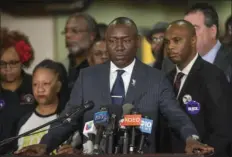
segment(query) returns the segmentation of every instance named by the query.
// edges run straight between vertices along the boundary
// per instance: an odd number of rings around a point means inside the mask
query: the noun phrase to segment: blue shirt
[[[216,44],[206,55],[202,56],[203,59],[208,62],[212,64],[213,64],[216,57],[217,53],[221,46],[221,44],[219,40],[218,40]]]

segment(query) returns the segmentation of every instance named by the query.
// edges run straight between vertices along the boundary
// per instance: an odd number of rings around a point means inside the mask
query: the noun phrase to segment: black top
[[[77,66],[72,67],[70,66],[69,65],[68,75],[69,89],[71,90],[75,82],[79,75],[81,69],[88,67],[89,67],[89,64],[87,60],[84,60],[82,63]]]
[[[22,83],[17,90],[13,92],[5,89],[4,90],[1,86],[1,92],[0,97],[1,101],[4,101],[4,104],[0,111],[0,140],[2,140],[16,135],[16,132],[17,124],[21,117],[22,117],[26,114],[33,111],[35,107],[34,102],[34,98],[32,92],[32,76],[28,74],[24,73],[23,74],[23,79]],[[0,148],[0,154],[2,154],[8,151],[10,146],[9,145],[3,148]]]

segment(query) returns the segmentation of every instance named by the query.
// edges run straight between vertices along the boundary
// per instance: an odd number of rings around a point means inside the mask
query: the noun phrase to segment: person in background
[[[202,142],[216,148],[213,156],[220,157],[228,157],[227,150],[230,141],[229,140],[231,132],[229,130],[229,112],[228,107],[230,106],[229,95],[229,84],[222,70],[216,66],[205,61],[198,55],[196,48],[197,39],[195,30],[192,24],[184,20],[177,20],[170,24],[166,32],[164,41],[168,56],[170,59],[176,66],[168,75],[170,80],[173,85],[176,97],[179,102],[181,107],[188,115],[194,124],[201,138],[200,138]],[[171,133],[172,137],[170,142],[168,141],[165,145],[172,144],[172,152],[168,153],[184,153],[185,142],[181,140],[179,134],[172,130]]]
[[[222,39],[222,43],[229,46],[231,49],[232,47],[232,15],[230,15],[226,21],[225,26],[225,34],[223,38]]]
[[[16,135],[16,127],[19,120],[22,116],[34,110],[35,105],[34,104],[34,98],[32,92],[32,77],[23,70],[24,68],[28,68],[31,64],[34,58],[34,52],[31,44],[28,37],[24,34],[18,31],[10,31],[5,28],[1,28],[2,32],[4,32],[0,34],[1,43],[0,41],[0,84],[1,98],[0,102],[2,107],[0,113],[0,126],[1,124],[0,140],[2,140]],[[0,155],[10,150],[11,148],[10,144],[3,147],[0,151]]]
[[[44,60],[36,66],[33,72],[33,79],[32,84],[33,92],[36,102],[36,107],[34,111],[22,117],[18,125],[18,134],[21,134],[44,124],[57,118],[62,110],[63,110],[69,98],[64,98],[64,96],[67,84],[66,80],[64,80],[65,76],[64,76],[62,67],[57,63],[51,60],[46,59],[48,60]],[[39,133],[20,138],[17,143],[17,149],[19,150],[26,146],[39,143],[41,138],[47,133],[50,126],[48,126],[38,131]],[[57,154],[69,153],[68,154],[74,153],[75,149],[70,145],[63,145],[56,151],[53,153]],[[40,132],[42,130],[46,131]]]
[[[105,33],[107,28],[107,25],[103,23],[98,23],[97,26],[99,30],[100,39],[103,39],[104,41],[105,37]]]
[[[95,41],[95,42],[90,49],[88,55],[88,57],[87,57],[89,65],[92,66],[97,64],[101,64],[106,62],[107,60],[108,62],[109,57],[108,53],[106,49],[106,44],[104,40],[97,40],[99,41]]]
[[[87,60],[87,54],[90,48],[94,42],[99,36],[99,32],[96,21],[89,15],[85,13],[77,13],[72,15],[68,18],[64,31],[61,33],[65,35],[65,39],[66,47],[68,50],[68,57],[62,62],[68,72],[69,88],[71,90],[75,82],[79,75],[80,70],[89,66],[89,64]]]
[[[210,5],[207,3],[197,3],[191,7],[187,11],[184,18],[185,20],[190,22],[195,27],[197,36],[197,51],[204,60],[210,63],[214,64],[224,71],[225,74],[229,82],[230,82],[232,75],[232,68],[230,60],[228,59],[229,49],[223,45],[221,43],[218,39],[219,39],[219,20],[217,12],[214,7]]]
[[[90,66],[94,66],[93,65],[105,63],[109,58],[108,53],[106,50],[105,34],[106,28],[107,30],[107,25],[102,23],[100,23],[96,26],[98,26],[100,37],[97,39],[96,40],[93,44],[89,50],[87,57],[88,62]]]
[[[165,54],[164,53],[163,46],[163,42],[164,34],[167,28],[168,24],[167,22],[159,22],[155,24],[152,30],[150,30],[148,34],[146,36],[147,41],[151,44],[151,48],[152,52],[153,55],[156,60],[151,66],[158,69],[161,69],[162,65],[162,62]]]
[[[186,152],[192,155],[194,148],[200,148],[200,153],[204,154],[215,150],[214,148],[205,145],[196,140],[197,134],[196,129],[186,114],[183,112],[175,98],[172,88],[165,75],[157,69],[149,67],[140,61],[135,57],[141,41],[136,24],[130,19],[126,17],[118,17],[111,22],[108,27],[106,33],[106,38],[107,48],[111,60],[105,64],[96,65],[82,70],[80,76],[76,82],[71,94],[69,104],[62,113],[61,115],[68,113],[84,101],[91,100],[95,103],[94,108],[84,114],[83,119],[84,122],[92,120],[94,113],[99,110],[99,107],[103,104],[119,105],[127,103],[131,103],[142,113],[153,119],[154,123],[153,129],[156,129],[157,113],[159,109],[168,118],[170,126],[181,134],[184,140],[186,140]],[[58,131],[54,129],[44,136],[39,145],[34,145],[27,147],[20,151],[16,152],[17,155],[28,153],[32,156],[48,153],[62,143],[73,130],[80,124],[77,119],[66,125],[61,127]],[[149,145],[144,149],[144,153],[155,153],[155,136],[154,131],[149,136]],[[142,100],[136,101],[138,97],[145,94]],[[113,113],[118,113],[117,108]],[[115,116],[120,116],[119,113]]]
[[[227,80],[230,82],[232,75],[232,65],[231,67],[232,61],[228,58],[230,58],[229,54],[231,53],[231,50],[220,42],[219,39],[219,18],[217,12],[214,7],[207,3],[196,3],[187,10],[184,17],[184,20],[189,21],[195,27],[197,38],[197,51],[202,58],[210,63],[215,65],[222,69],[227,77]],[[164,59],[164,64],[168,64],[170,62],[165,60]],[[170,72],[171,69],[175,67],[176,66],[174,66],[167,70],[165,71]]]

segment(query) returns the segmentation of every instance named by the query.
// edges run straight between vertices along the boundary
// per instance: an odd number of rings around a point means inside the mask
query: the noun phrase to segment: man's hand
[[[214,153],[214,148],[207,145],[208,144],[203,144],[200,142],[192,138],[188,138],[186,141],[185,153],[186,152],[188,154],[197,154],[201,155],[212,154]]]
[[[14,154],[18,155],[33,156],[40,156],[46,154],[46,152],[47,146],[44,144],[34,144],[36,145],[32,145],[22,148],[22,149],[15,152]]]
[[[74,148],[70,145],[63,145],[58,149],[57,154],[57,155],[66,154],[81,154],[81,151],[78,150]]]

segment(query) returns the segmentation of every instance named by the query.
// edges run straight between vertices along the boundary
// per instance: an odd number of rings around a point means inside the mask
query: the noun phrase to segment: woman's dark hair
[[[59,94],[58,92],[59,104],[57,111],[59,113],[63,110],[69,98],[69,93],[68,84],[67,73],[64,66],[62,64],[49,59],[45,59],[37,65],[36,66],[33,71],[33,76],[38,69],[43,68],[49,69],[53,71],[54,73],[58,74],[58,79],[61,83],[61,88]]]
[[[25,67],[29,67],[34,59],[34,51],[32,46],[29,40],[28,36],[27,36],[21,32],[14,30],[10,30],[4,27],[1,27],[0,30],[0,57],[2,56],[5,50],[11,47],[15,47],[17,43],[21,42],[22,41],[30,47],[30,51],[29,52],[31,56],[28,60],[23,63],[23,64]],[[18,52],[21,59],[22,56],[20,56],[25,54],[21,53]]]

